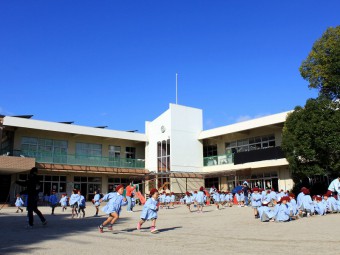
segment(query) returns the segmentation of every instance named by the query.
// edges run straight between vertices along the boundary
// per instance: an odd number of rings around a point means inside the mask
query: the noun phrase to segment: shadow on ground
[[[94,231],[106,218],[105,216],[97,217],[76,218],[72,219],[69,213],[65,214],[47,215],[43,213],[48,222],[46,226],[43,226],[37,215],[34,215],[34,227],[31,229],[27,229],[27,219],[26,212],[20,213],[18,214],[10,212],[4,212],[0,211],[0,220],[1,232],[2,232],[0,240],[0,254],[16,254],[21,253],[34,254],[35,252],[44,253],[43,249],[39,247],[39,243],[60,238],[69,236],[80,235],[88,231],[95,233]],[[125,218],[120,218],[115,225],[118,225],[129,219]],[[101,234],[97,232],[99,236]]]

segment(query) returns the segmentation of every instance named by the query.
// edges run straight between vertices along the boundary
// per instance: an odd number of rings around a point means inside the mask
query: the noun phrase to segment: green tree
[[[312,176],[318,174],[327,174],[331,176],[340,172],[340,105],[339,101],[333,101],[324,97],[320,97],[316,99],[309,99],[304,108],[299,106],[295,108],[294,112],[290,113],[288,116],[283,129],[282,146],[283,151],[284,151],[295,180],[301,179],[306,176]]]
[[[306,60],[304,60],[300,67],[300,72],[303,78],[309,82],[309,88],[315,88],[319,89],[320,95],[323,95],[330,99],[335,99],[340,98],[340,26],[334,27],[336,28],[331,27],[326,30],[320,39],[315,42]]]

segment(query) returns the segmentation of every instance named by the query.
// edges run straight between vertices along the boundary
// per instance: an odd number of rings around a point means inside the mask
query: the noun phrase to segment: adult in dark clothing
[[[245,203],[245,206],[248,206],[249,205],[249,201],[248,197],[249,191],[248,183],[246,182],[244,182],[243,185],[243,190],[242,188],[244,195],[244,197],[245,201],[244,199]]]
[[[46,225],[47,223],[46,219],[44,217],[37,207],[37,203],[39,198],[38,196],[40,185],[40,183],[37,175],[38,169],[34,166],[30,171],[29,175],[28,180],[24,181],[18,181],[16,182],[18,185],[26,187],[27,201],[27,207],[29,222],[29,227],[33,227],[33,212],[35,212],[39,217],[43,225]]]

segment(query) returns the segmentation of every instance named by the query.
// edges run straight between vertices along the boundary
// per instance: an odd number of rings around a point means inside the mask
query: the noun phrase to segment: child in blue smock
[[[175,200],[175,196],[174,192],[171,192],[170,199],[170,207],[171,205],[174,209]]]
[[[166,193],[164,190],[163,193],[159,196],[160,208],[163,208],[165,204],[165,201]]]
[[[300,209],[303,213],[307,214],[307,218],[308,217],[314,212],[314,206],[311,198],[309,189],[305,188],[303,191],[303,195],[304,194],[301,198],[301,204]]]
[[[321,216],[326,215],[326,205],[323,203],[322,198],[321,196],[316,196],[315,201],[316,201],[315,206],[315,212],[316,214]]]
[[[244,195],[242,191],[238,191],[236,194],[236,198],[238,202],[238,207],[243,207],[244,205]]]
[[[216,210],[219,210],[220,198],[220,192],[221,191],[217,190],[216,191],[213,195],[214,203],[216,206]]]
[[[62,196],[59,202],[62,208],[62,212],[64,212],[67,208],[67,198],[66,194],[62,194]]]
[[[49,203],[52,209],[51,215],[55,215],[54,213],[55,207],[57,207],[59,201],[56,195],[56,194],[55,190],[52,190],[52,194],[49,197]]]
[[[170,204],[171,200],[170,194],[168,193],[166,193],[165,200],[165,205],[166,209],[169,209]]]
[[[254,219],[259,218],[258,209],[261,205],[262,196],[259,193],[259,189],[260,188],[256,187],[254,188],[253,189],[253,193],[251,195],[251,204],[253,208],[254,212],[254,216],[256,218]],[[265,200],[266,201],[269,203],[269,201]]]
[[[261,222],[265,222],[274,221],[274,212],[268,207],[269,203],[269,202],[264,200],[263,202],[262,200],[261,206],[257,208],[259,219],[260,217]],[[260,196],[262,195],[260,194],[259,194]]]
[[[292,219],[296,219],[298,214],[297,204],[295,199],[295,195],[293,193],[289,193],[289,195],[290,201],[286,204],[288,204],[290,210],[290,214]]]
[[[203,213],[203,209],[205,198],[204,188],[202,187],[200,187],[199,191],[197,193],[195,199],[196,204],[197,202],[197,212],[199,213]]]
[[[93,199],[93,203],[95,207],[96,211],[94,217],[97,217],[98,215],[100,203],[101,196],[99,191],[97,190],[96,189],[95,194]]]
[[[19,210],[22,212],[23,212],[23,209],[21,208],[24,204],[23,200],[21,199],[20,194],[17,194],[16,197],[15,205],[17,208],[16,214],[17,212],[18,214]]]
[[[327,203],[327,212],[331,213],[336,212],[337,212],[337,210],[336,199],[332,196],[330,191],[329,191],[323,196],[327,195],[328,196]]]
[[[86,203],[85,197],[82,195],[80,189],[78,192],[79,197],[78,204],[78,218],[82,217],[80,216],[80,212],[84,213],[83,214],[83,218],[85,217],[85,213]]]
[[[288,222],[290,219],[290,213],[289,206],[287,204],[288,200],[289,202],[289,197],[287,196],[282,196],[281,199],[281,204],[278,208],[277,215],[276,213],[276,218],[275,218],[277,222]]]
[[[74,218],[74,216],[78,216],[77,208],[78,206],[78,202],[80,198],[79,194],[78,196],[78,192],[75,188],[72,192],[72,196],[71,194],[69,202],[71,209],[72,207],[72,218]]]
[[[189,192],[187,190],[186,195],[184,198],[186,205],[190,212],[191,212],[190,205],[191,207],[192,202],[192,198]]]
[[[99,232],[101,233],[105,232],[103,230],[105,225],[109,224],[108,230],[112,230],[112,225],[119,219],[119,215],[121,210],[121,206],[123,206],[127,204],[128,203],[126,198],[122,196],[122,195],[124,191],[124,187],[121,183],[121,185],[119,185],[115,188],[116,192],[114,193],[110,193],[105,196],[104,196],[102,200],[110,199],[106,205],[101,210],[107,214],[108,214],[108,218],[97,228],[99,228]]]
[[[227,191],[226,194],[227,192],[226,197],[226,202],[227,206],[232,207],[233,203],[233,194],[232,193]]]
[[[224,191],[222,191],[220,195],[220,202],[221,206],[224,206],[226,202],[226,196]]]
[[[143,207],[143,209],[140,218],[142,219],[138,222],[137,226],[137,230],[140,230],[142,225],[147,221],[151,220],[151,227],[150,229],[151,233],[157,233],[158,231],[156,227],[156,221],[158,217],[158,198],[159,194],[157,189],[152,189],[150,192],[150,197],[146,202]]]

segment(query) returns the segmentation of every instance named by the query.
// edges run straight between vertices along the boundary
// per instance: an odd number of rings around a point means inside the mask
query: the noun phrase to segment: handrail
[[[0,152],[0,155],[4,155],[4,153],[8,156],[15,156],[35,158],[36,162],[41,163],[66,164],[71,165],[94,166],[110,167],[127,168],[145,168],[145,159],[118,158],[116,157],[92,156],[87,155],[69,154],[58,153],[37,151],[29,150],[13,150],[9,152]]]

